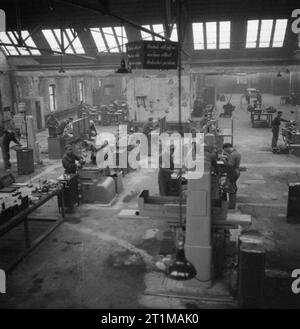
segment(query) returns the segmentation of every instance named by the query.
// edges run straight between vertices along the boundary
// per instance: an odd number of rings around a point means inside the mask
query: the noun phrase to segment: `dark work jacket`
[[[64,131],[64,130],[68,123],[66,122],[68,121],[65,121],[61,122],[57,128],[57,134],[62,135]]]
[[[15,142],[16,144],[20,144],[18,140],[17,140],[14,132],[5,132],[3,136],[2,143],[2,147],[3,151],[8,152],[9,152],[9,146],[11,141]]]
[[[143,127],[143,133],[148,136],[151,132],[152,131],[155,129],[154,124],[153,122],[146,122]]]
[[[75,161],[79,161],[81,158],[73,153],[70,155],[69,155],[65,153],[63,157],[62,162],[66,174],[75,174],[77,169],[77,165],[76,165]]]
[[[235,181],[239,178],[240,174],[240,168],[241,156],[239,152],[238,152],[234,149],[229,155],[226,163],[228,170],[228,177],[231,181]]]
[[[278,117],[275,117],[272,122],[271,127],[272,125],[272,131],[275,132],[279,132],[279,129],[281,122],[287,122],[289,121]]]

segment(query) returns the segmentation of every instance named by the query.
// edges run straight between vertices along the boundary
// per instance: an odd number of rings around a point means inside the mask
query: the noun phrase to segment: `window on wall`
[[[53,84],[49,85],[49,91],[50,107],[50,111],[52,112],[56,110],[57,109],[56,102],[56,91],[55,86],[56,85]]]
[[[79,83],[79,96],[80,102],[85,102],[85,94],[84,83],[85,82],[81,81]]]
[[[220,22],[205,22],[207,23],[200,22],[196,22],[192,24],[194,50],[215,49],[230,49],[231,21],[222,21]]]
[[[246,48],[267,48],[272,47],[274,48],[279,47],[283,47],[287,25],[287,19],[275,19],[277,20],[269,19],[263,20],[248,20],[247,25]]]

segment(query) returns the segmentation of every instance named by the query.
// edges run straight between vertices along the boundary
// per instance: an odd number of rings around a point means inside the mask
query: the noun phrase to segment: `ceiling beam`
[[[163,40],[169,41],[166,37],[147,29],[142,26],[122,17],[115,13],[109,10],[103,10],[103,8],[98,6],[92,5],[88,5],[84,4],[84,5],[79,1],[69,0],[71,1],[63,0],[54,0],[52,1],[68,4],[72,6],[75,6],[80,8],[85,9],[106,15],[111,17],[115,19],[119,22],[123,22],[121,23],[126,24],[133,26],[132,27],[150,34]]]

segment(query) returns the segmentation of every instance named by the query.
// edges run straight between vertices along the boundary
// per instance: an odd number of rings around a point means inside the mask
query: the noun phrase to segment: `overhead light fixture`
[[[131,68],[129,67],[128,66],[125,59],[124,48],[123,30],[123,27],[121,23],[121,34],[122,46],[121,44],[122,50],[122,56],[120,64],[120,67],[114,72],[119,73],[131,73]]]
[[[281,73],[279,71],[278,74],[277,73],[276,77],[282,77]]]
[[[127,67],[126,62],[123,56],[121,60],[120,66],[116,71],[116,73],[130,73],[132,72],[130,68]]]

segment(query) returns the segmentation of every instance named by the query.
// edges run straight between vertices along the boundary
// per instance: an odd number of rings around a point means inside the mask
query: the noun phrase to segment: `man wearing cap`
[[[287,122],[289,121],[282,118],[281,119],[282,113],[281,111],[278,111],[277,116],[273,119],[272,124],[271,123],[273,137],[272,138],[272,148],[273,150],[277,148],[277,144],[279,136],[279,130],[281,122]]]
[[[57,132],[56,131],[56,130],[59,125],[59,123],[53,114],[50,114],[47,119],[47,122],[46,122],[48,129],[50,138],[51,137],[56,137]]]
[[[78,156],[73,153],[73,149],[71,145],[67,145],[65,148],[65,153],[62,159],[62,164],[65,170],[65,174],[75,174],[78,168],[81,167],[84,163],[84,162],[83,158]],[[77,164],[76,165],[76,160],[79,163]]]
[[[241,155],[237,150],[233,148],[232,144],[228,143],[224,143],[223,146],[224,155],[220,157],[224,162],[224,163],[227,168],[227,190],[229,197],[229,204],[228,209],[235,209],[236,203],[237,185],[236,183],[240,175],[240,169]]]

